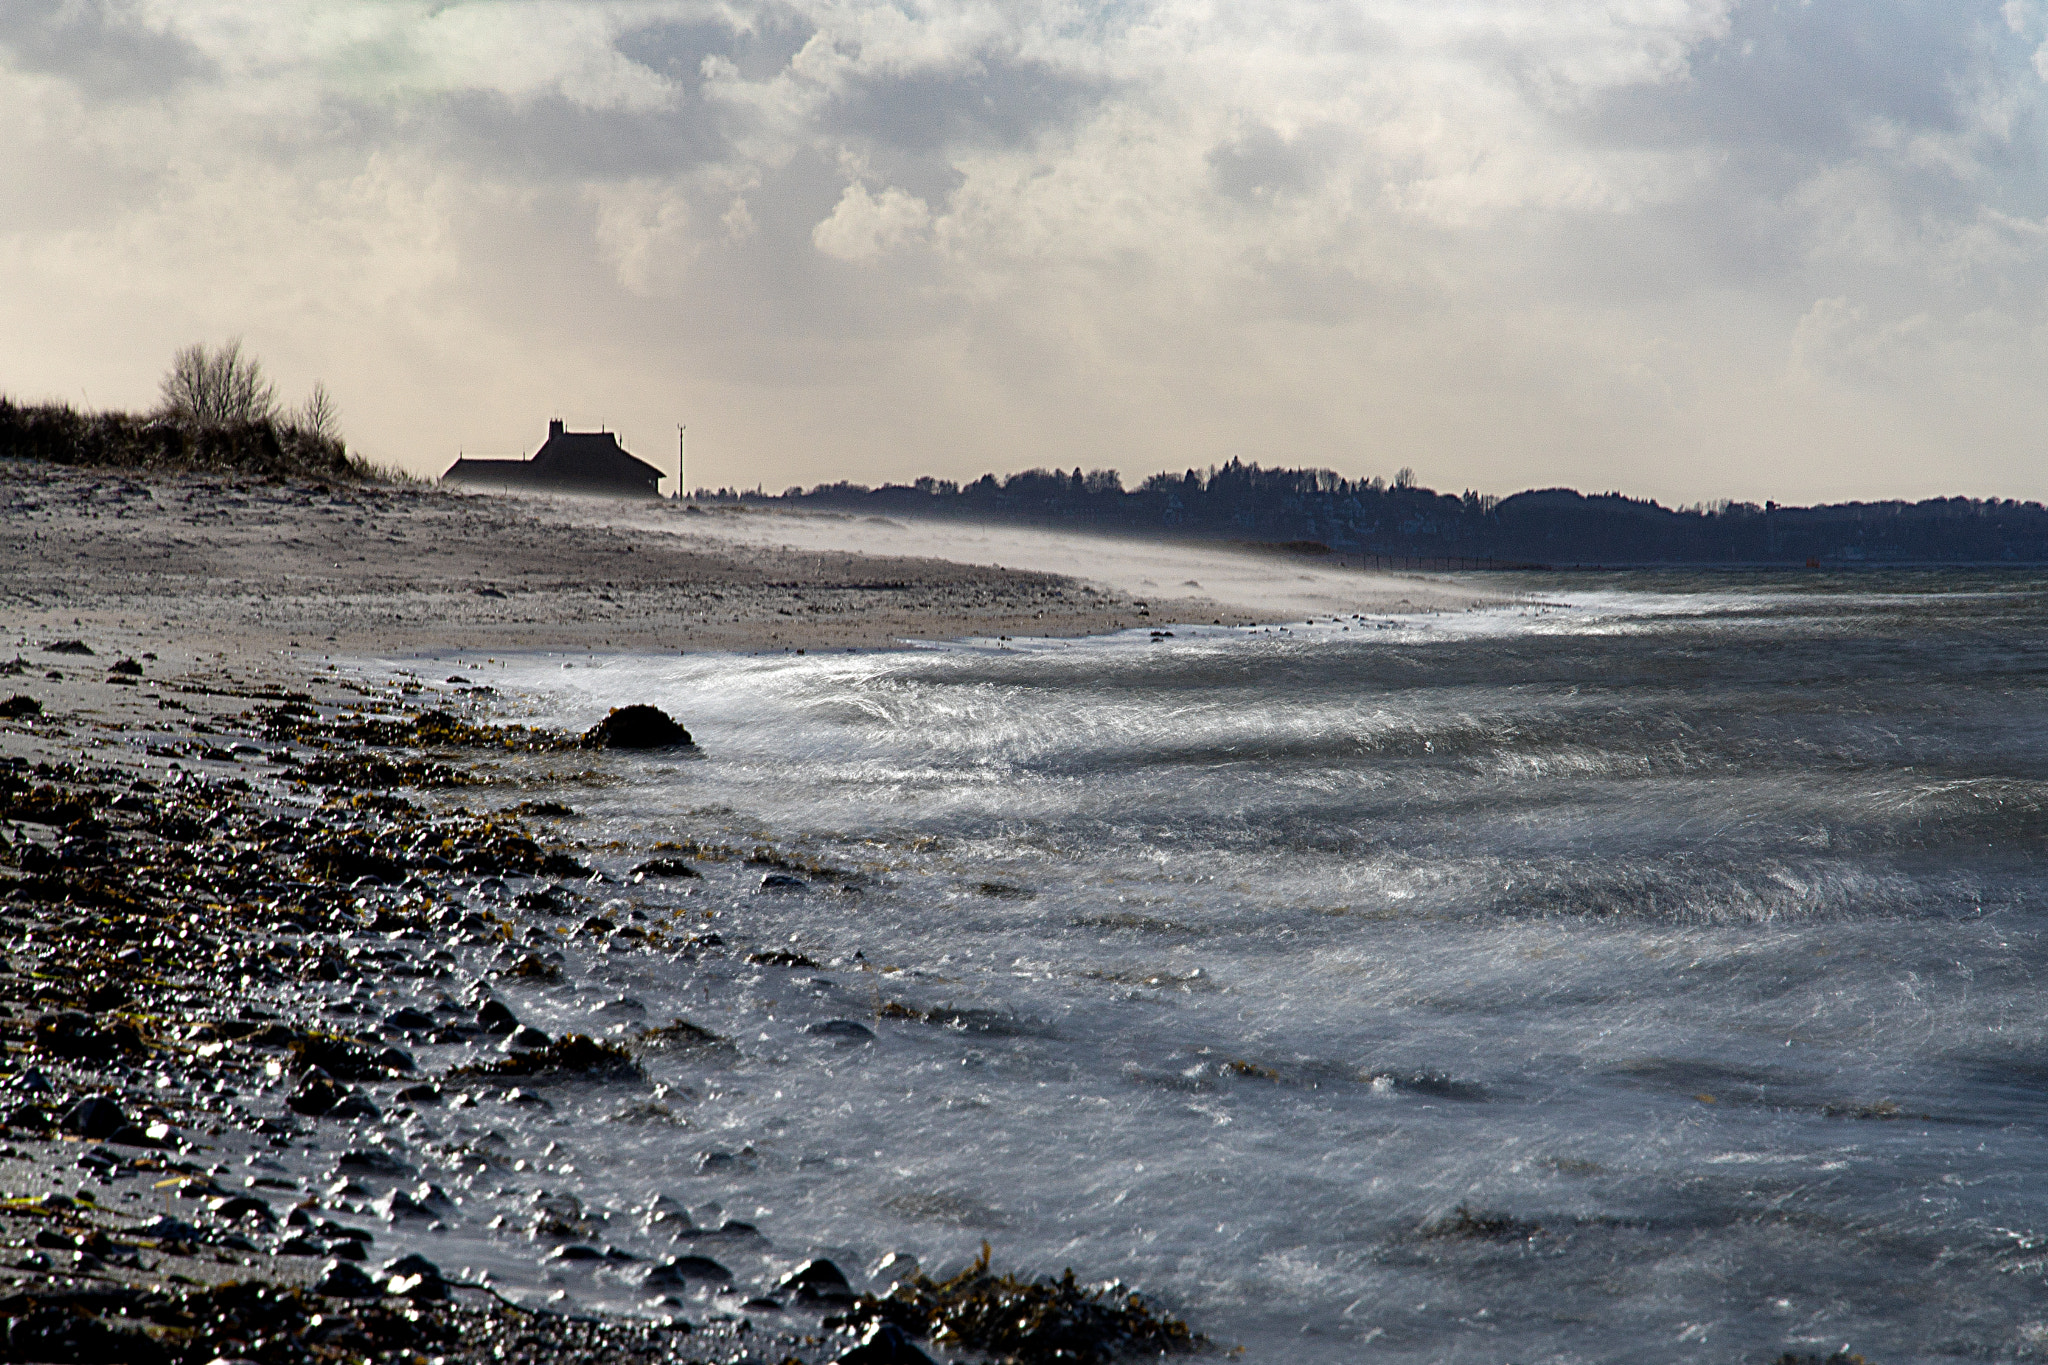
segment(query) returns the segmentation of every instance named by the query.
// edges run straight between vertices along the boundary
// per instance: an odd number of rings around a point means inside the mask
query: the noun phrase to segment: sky
[[[105,408],[147,408],[177,347],[240,337],[293,401],[323,382],[354,449],[389,466],[435,474],[459,455],[531,453],[552,418],[617,431],[628,448],[667,469],[687,422],[691,485],[781,486],[1081,466],[1144,475],[1241,459],[1502,493],[1557,484],[1689,502],[2048,494],[2048,170],[2043,160],[2048,3],[1737,0],[520,0],[424,4],[383,0],[3,0],[0,19],[0,394]]]

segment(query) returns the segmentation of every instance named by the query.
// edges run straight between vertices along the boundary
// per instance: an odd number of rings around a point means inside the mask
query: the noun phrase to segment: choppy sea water
[[[492,1272],[506,1289],[628,1308],[640,1298],[629,1273],[543,1271],[518,1213],[563,1194],[613,1216],[611,1241],[653,1254],[631,1211],[655,1195],[770,1231],[773,1248],[717,1251],[746,1276],[822,1251],[852,1271],[897,1250],[944,1269],[993,1242],[998,1265],[1126,1280],[1254,1361],[1739,1360],[1848,1347],[1883,1362],[2048,1353],[2048,1027],[2044,1027],[2048,578],[1958,574],[1531,579],[1529,605],[1457,616],[1329,620],[1258,632],[1172,627],[1173,636],[804,656],[526,657],[483,670],[533,718],[580,727],[625,700],[660,703],[696,732],[700,757],[613,757],[623,781],[573,791],[577,833],[616,878],[665,839],[754,848],[857,875],[763,889],[764,866],[704,860],[702,881],[652,879],[590,893],[725,938],[724,956],[564,947],[566,982],[501,992],[542,1029],[626,1030],[685,1016],[733,1045],[651,1058],[664,1117],[599,1087],[538,1116],[505,1106],[429,1118],[438,1129],[492,1127],[528,1164],[467,1183],[461,1215],[421,1249]],[[743,953],[780,947],[818,966],[747,964]],[[872,1043],[805,1031],[833,1019],[862,1023]]]

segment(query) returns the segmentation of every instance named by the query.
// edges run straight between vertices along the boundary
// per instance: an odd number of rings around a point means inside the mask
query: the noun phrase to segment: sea
[[[997,1268],[1120,1284],[1249,1362],[1765,1361],[1846,1350],[1878,1363],[2048,1355],[2048,576],[2036,570],[1487,575],[1511,604],[1456,614],[1326,616],[1246,629],[1169,624],[1084,640],[993,640],[832,654],[534,655],[372,665],[488,681],[504,717],[580,729],[625,701],[659,704],[695,732],[695,751],[621,755],[539,792],[575,809],[554,825],[606,879],[565,884],[576,916],[511,908],[524,883],[470,886],[562,967],[557,983],[478,975],[529,1025],[623,1039],[683,1019],[720,1041],[644,1052],[648,1085],[571,1087],[540,1106],[487,1098],[394,1121],[384,1134],[459,1204],[432,1231],[408,1222],[390,1240],[516,1299],[627,1312],[732,1313],[802,1258],[827,1255],[861,1288],[886,1288],[891,1253],[943,1275],[989,1251]],[[648,1257],[713,1253],[744,1286],[651,1297],[638,1283]],[[612,1259],[565,1263],[529,1234],[534,1209],[569,1209]],[[662,930],[667,947],[568,932],[584,914]],[[736,1221],[763,1235],[676,1243],[673,1230]],[[457,990],[433,981],[379,987],[378,1008]],[[633,875],[655,856],[682,858],[701,876]],[[445,1154],[467,1147],[494,1157],[473,1172]]]

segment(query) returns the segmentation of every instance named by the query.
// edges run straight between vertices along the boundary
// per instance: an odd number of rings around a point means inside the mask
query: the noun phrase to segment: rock
[[[148,1222],[132,1229],[128,1235],[169,1243],[196,1244],[204,1241],[204,1234],[196,1226],[167,1215],[159,1215]]]
[[[581,744],[589,748],[657,749],[693,745],[690,733],[660,709],[649,705],[636,704],[611,710],[605,719],[584,733]]]
[[[905,1252],[898,1251],[885,1254],[871,1271],[871,1279],[884,1285],[915,1280],[921,1272],[921,1264],[917,1257]]]
[[[509,1007],[496,1000],[488,1000],[477,1010],[476,1023],[488,1033],[495,1035],[510,1034],[520,1027],[519,1022]]]
[[[14,694],[5,701],[0,703],[0,719],[20,719],[38,716],[42,713],[42,704],[36,699],[25,694]]]
[[[104,1096],[90,1096],[80,1101],[64,1115],[59,1124],[64,1130],[94,1141],[105,1139],[129,1124],[129,1119],[116,1102]]]
[[[380,1297],[383,1291],[372,1277],[354,1264],[338,1259],[331,1259],[323,1265],[321,1274],[312,1287],[315,1293],[331,1297],[366,1298]]]
[[[405,1032],[420,1032],[434,1030],[437,1026],[436,1022],[431,1016],[409,1006],[389,1013],[384,1020],[385,1027]]]
[[[122,659],[109,666],[109,674],[114,675],[134,677],[139,676],[144,672],[140,663],[131,657]]]
[[[685,860],[673,857],[660,857],[643,862],[632,869],[632,875],[639,877],[673,877],[701,879],[702,874]]]
[[[132,1024],[122,1019],[104,1026],[98,1025],[87,1015],[73,1010],[39,1017],[34,1028],[33,1041],[37,1049],[55,1056],[79,1060],[110,1062],[127,1052],[141,1050],[143,1045],[139,1034]]]
[[[268,1204],[259,1198],[245,1196],[222,1196],[211,1199],[208,1203],[209,1212],[225,1221],[238,1221],[253,1214],[265,1221],[271,1221],[274,1215]]]
[[[403,1190],[393,1190],[372,1202],[371,1207],[378,1215],[389,1221],[395,1222],[400,1219],[433,1219],[437,1217],[434,1211]]]
[[[85,656],[93,656],[96,652],[80,638],[48,642],[43,645],[43,652]]]
[[[692,1282],[731,1283],[731,1272],[710,1257],[691,1255],[680,1257],[670,1257],[651,1267],[642,1282],[642,1287],[647,1289],[678,1287]]]
[[[807,889],[808,884],[800,878],[784,873],[777,872],[765,874],[758,885],[762,891],[783,891]]]
[[[325,1117],[336,1120],[375,1119],[381,1118],[381,1112],[373,1103],[360,1093],[351,1092],[345,1096],[326,1113]]]
[[[506,1036],[502,1047],[508,1050],[528,1050],[547,1047],[552,1041],[545,1032],[534,1027],[522,1025]]]
[[[376,1175],[393,1176],[411,1175],[414,1171],[413,1166],[388,1152],[374,1148],[353,1150],[344,1153],[335,1160],[337,1172],[364,1172]]]
[[[294,1112],[311,1117],[318,1117],[328,1114],[340,1104],[346,1093],[332,1078],[316,1068],[307,1074],[300,1084],[286,1099],[286,1106]]]
[[[818,1302],[850,1302],[854,1297],[853,1291],[842,1271],[831,1260],[816,1258],[799,1265],[777,1283],[776,1289],[793,1294],[798,1300]]]
[[[445,1301],[450,1292],[437,1265],[421,1256],[412,1254],[397,1259],[385,1265],[382,1270],[385,1292],[391,1296],[404,1298],[417,1302]]]
[[[869,1324],[866,1331],[856,1344],[833,1359],[833,1365],[935,1365],[931,1357],[918,1348],[902,1329],[891,1323],[877,1321]]]
[[[604,1259],[603,1253],[594,1247],[580,1244],[567,1244],[553,1249],[542,1258],[542,1265],[549,1265],[580,1262],[598,1262]]]
[[[12,1360],[121,1363],[125,1365],[155,1365],[167,1358],[163,1346],[139,1331],[114,1328],[95,1317],[86,1316],[62,1306],[33,1306],[21,1315],[6,1319],[5,1355]]]
[[[864,1025],[848,1020],[832,1020],[806,1026],[803,1031],[810,1035],[829,1038],[841,1044],[855,1045],[873,1042],[875,1034]]]

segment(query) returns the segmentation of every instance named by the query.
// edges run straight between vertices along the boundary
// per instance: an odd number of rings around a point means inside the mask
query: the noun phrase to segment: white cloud
[[[812,231],[812,241],[820,252],[844,261],[863,261],[921,240],[930,226],[930,212],[924,201],[891,186],[873,196],[858,182],[848,185],[831,215],[817,224]]]
[[[17,0],[0,12],[0,200],[0,371],[18,391],[145,397],[175,344],[232,333],[343,393],[353,435],[380,456],[429,468],[458,446],[512,449],[555,407],[661,431],[687,401],[699,466],[753,482],[971,474],[1020,463],[1115,464],[1133,472],[1239,456],[1368,470],[1411,464],[1449,486],[1621,481],[1666,497],[1811,496],[1895,469],[1951,469],[1960,487],[2047,494],[2028,432],[2048,411],[2027,371],[2048,321],[2048,210],[2037,6],[2014,2],[1992,16],[1898,3],[1633,0],[1574,7],[1527,0],[1139,0],[1111,5],[1070,0],[520,0],[516,3],[170,0]],[[1877,401],[1896,419],[1866,427],[1810,414]]]

